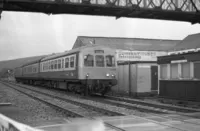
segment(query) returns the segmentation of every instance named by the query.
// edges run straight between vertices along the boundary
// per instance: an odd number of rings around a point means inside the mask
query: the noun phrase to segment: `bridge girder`
[[[78,14],[89,15],[110,16],[114,16],[117,18],[123,17],[136,18],[159,19],[162,20],[169,20],[180,21],[191,22],[192,24],[196,23],[200,23],[200,0],[0,0],[0,10],[11,11],[35,12],[40,12],[50,14]]]

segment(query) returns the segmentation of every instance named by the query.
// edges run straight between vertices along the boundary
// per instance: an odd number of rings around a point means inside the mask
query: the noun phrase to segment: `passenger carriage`
[[[117,84],[116,75],[116,69],[115,50],[111,49],[111,48],[98,45],[88,45],[90,46],[85,46],[65,52],[48,56],[42,59],[38,62],[33,63],[29,65],[23,66],[23,80],[27,79],[30,84],[36,84],[43,85],[55,88],[60,88],[65,89],[71,91],[83,93],[87,94],[88,93],[99,93],[104,94],[108,92],[111,88],[113,86]],[[26,69],[31,72],[31,66],[33,71],[34,67],[39,72],[29,73],[30,74],[24,73]]]

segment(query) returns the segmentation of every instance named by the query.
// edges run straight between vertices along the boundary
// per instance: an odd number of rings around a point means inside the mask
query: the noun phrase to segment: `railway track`
[[[13,86],[18,86],[19,88],[19,85],[13,85],[13,83],[6,83],[1,81],[1,83],[8,87],[9,87],[18,91],[32,98],[50,106],[58,110],[61,110],[65,112],[68,117],[82,117],[86,118],[90,120],[95,120],[95,117],[106,116],[104,115],[111,116],[124,116],[124,114],[119,114],[121,113],[114,112],[107,110],[101,109],[100,113],[93,110],[99,110],[98,108],[94,109],[95,107],[92,106],[92,108],[88,109],[89,107],[88,105],[86,109],[80,106],[75,105],[71,104],[72,103],[67,103],[66,100],[58,99],[46,94],[35,91],[35,92],[32,90],[26,89],[24,87],[21,86],[20,89]],[[105,122],[104,123],[107,129],[109,129],[117,131],[126,131],[122,129]],[[43,95],[42,97],[41,95],[42,93]],[[40,95],[37,94],[38,92]],[[83,105],[86,107],[84,104]],[[78,104],[80,105],[80,103]]]
[[[177,129],[181,131],[183,131],[185,130],[181,128],[177,128],[168,124],[164,124],[159,122],[155,122],[154,120],[151,120],[147,118],[148,119],[144,118],[145,119],[158,124],[169,127]],[[126,130],[117,127],[105,122],[106,127],[110,129],[113,129],[119,131],[117,130],[121,131],[125,131]],[[85,117],[89,119],[95,119],[93,117],[89,116],[88,117],[86,112],[86,114],[81,114],[80,112],[76,113],[78,112],[75,113],[78,117]],[[56,98],[57,100],[57,98],[49,94],[49,95],[47,96],[52,97],[55,99]],[[6,84],[7,86],[11,86],[10,85],[8,85],[12,83],[3,83]],[[198,124],[195,123],[187,122],[185,123],[190,123],[196,125]],[[20,86],[18,85],[14,84],[16,86]],[[120,115],[125,115],[123,113]],[[181,121],[181,120],[179,121],[184,122],[186,121]],[[26,88],[22,86],[21,86],[21,87]],[[71,112],[74,113],[73,111]],[[142,117],[137,117],[140,118]],[[35,92],[37,92],[36,90]],[[29,92],[28,94],[30,94]],[[46,95],[45,93],[44,95]],[[53,106],[55,106],[54,104]]]
[[[141,107],[148,108],[146,107],[150,108],[163,111],[163,112],[174,113],[172,112],[178,113],[184,115],[186,113],[191,113],[200,112],[200,109],[189,108],[187,107],[176,106],[168,104],[164,104],[160,103],[159,104],[154,102],[146,101],[130,98],[117,97],[105,95],[105,99],[108,99],[110,101],[117,101],[129,103],[137,106],[138,105],[143,106]]]
[[[138,100],[131,99],[125,98],[116,97],[106,96],[106,97],[102,99],[102,97],[98,98],[94,97],[81,97],[81,99],[91,100],[91,98],[93,102],[94,101],[111,105],[126,108],[132,110],[134,109],[139,111],[142,112],[148,113],[152,113],[156,115],[158,114],[162,114],[173,113],[171,114],[178,113],[183,113],[198,112],[198,110],[191,109],[187,109],[180,107],[173,107],[167,106],[163,104],[164,105],[158,105],[151,103],[146,102]],[[53,91],[59,93],[59,97],[55,95],[49,94],[46,93],[50,90],[45,90],[45,94],[43,91],[43,94],[49,95],[52,97],[61,98],[60,96],[65,95],[67,94],[56,90]],[[84,107],[87,108],[88,105],[82,104],[74,100],[65,99],[67,101],[74,104],[80,104]],[[31,90],[36,91],[38,92],[37,87]],[[103,108],[98,108],[98,111],[101,111],[102,109]],[[41,87],[39,90],[40,94],[41,92]],[[18,86],[24,86],[22,85],[21,85],[17,84]],[[51,93],[52,91],[48,92]],[[95,108],[97,108],[96,105]],[[12,83],[15,84],[17,83]],[[91,109],[91,106],[90,107]]]

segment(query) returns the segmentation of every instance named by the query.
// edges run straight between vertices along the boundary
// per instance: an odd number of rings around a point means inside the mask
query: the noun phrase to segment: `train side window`
[[[65,68],[69,68],[69,58],[65,58]]]
[[[44,71],[46,71],[46,61],[44,64]]]
[[[55,69],[54,68],[54,65],[52,60],[51,62],[51,70]]]
[[[57,69],[57,60],[55,60],[54,63],[54,69]]]
[[[58,59],[58,69],[61,69],[61,59]]]
[[[51,61],[49,61],[48,64],[49,72],[51,69]]]
[[[40,69],[42,73],[42,63],[40,63]]]
[[[42,70],[44,73],[44,63],[42,63]]]
[[[64,58],[62,58],[62,62],[61,67],[63,70],[64,66]]]
[[[44,71],[46,71],[46,61],[44,64]]]
[[[102,55],[96,55],[95,58],[96,62],[96,66],[99,67],[104,67],[104,56]]]
[[[44,64],[44,71],[46,71],[46,61]]]
[[[70,57],[70,67],[73,68],[74,66],[74,56]]]
[[[109,67],[115,67],[115,60],[114,56],[110,55],[107,55],[106,58],[106,66]]]
[[[94,56],[89,54],[87,55],[85,55],[84,58],[84,66],[89,67],[93,67],[94,65]]]

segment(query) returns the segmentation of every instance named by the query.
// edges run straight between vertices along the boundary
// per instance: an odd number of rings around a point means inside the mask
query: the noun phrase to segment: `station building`
[[[112,93],[117,94],[128,95],[132,96],[142,94],[148,94],[152,92],[158,92],[158,75],[157,56],[159,56],[166,55],[168,50],[172,48],[179,42],[181,41],[177,40],[168,40],[152,39],[130,38],[126,38],[104,37],[94,37],[78,36],[73,47],[74,48],[72,49],[91,44],[95,44],[102,45],[112,48],[116,50],[117,72],[118,85],[117,86],[112,88]]]
[[[169,52],[168,55],[158,57],[159,71],[159,95],[163,97],[166,97],[176,99],[187,100],[200,101],[200,70],[200,32],[199,34],[195,34],[191,35],[188,36],[177,44],[173,49],[173,51]]]

